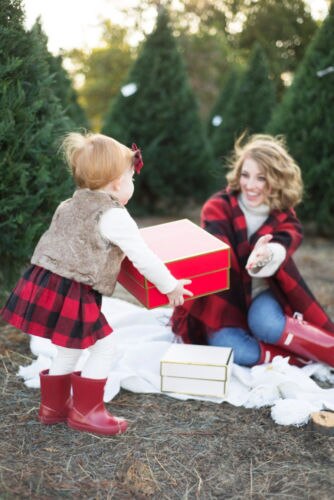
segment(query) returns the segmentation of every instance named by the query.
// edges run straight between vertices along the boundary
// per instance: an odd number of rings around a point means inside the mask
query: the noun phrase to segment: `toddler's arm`
[[[182,279],[178,281],[178,284],[175,289],[171,292],[166,294],[169,300],[169,304],[172,306],[178,306],[183,304],[184,302],[184,295],[193,296],[192,292],[184,288],[184,285],[187,285],[191,283],[191,280],[187,279]]]
[[[179,280],[175,279],[165,265],[147,245],[141,235],[137,225],[126,209],[122,208],[112,208],[103,214],[100,221],[100,230],[102,235],[107,239],[119,247],[141,273],[158,288],[160,292],[167,295],[171,306],[180,305],[184,302],[183,295],[193,296],[194,295],[183,287],[192,282],[189,280]]]

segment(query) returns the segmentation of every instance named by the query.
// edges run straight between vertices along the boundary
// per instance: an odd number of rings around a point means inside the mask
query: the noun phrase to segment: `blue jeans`
[[[265,290],[254,299],[249,309],[247,319],[249,328],[249,332],[241,328],[233,327],[226,327],[219,330],[208,337],[208,344],[213,346],[228,347],[232,348],[234,352],[234,362],[240,365],[251,366],[256,365],[260,358],[260,350],[259,341],[263,341],[270,344],[275,344],[280,338],[284,330],[285,324],[285,315],[282,308],[269,290]]]

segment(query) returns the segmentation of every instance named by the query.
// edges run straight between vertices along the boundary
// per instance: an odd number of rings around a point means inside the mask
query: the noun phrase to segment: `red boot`
[[[70,410],[68,418],[68,425],[72,428],[83,431],[107,435],[114,435],[126,431],[128,424],[124,419],[115,417],[108,412],[105,407],[103,401],[104,389],[107,379],[93,379],[81,377],[79,373],[72,373],[73,403],[73,408]]]
[[[286,323],[284,331],[277,345],[281,346],[286,349],[304,357],[305,358],[325,363],[334,368],[334,334],[330,332],[326,331],[319,327],[314,326],[303,320],[302,315],[295,313],[293,317],[286,316]]]
[[[302,367],[310,363],[311,362],[297,356],[278,346],[265,343],[261,341],[259,343],[261,351],[259,360],[257,364],[258,365],[271,362],[275,356],[289,357],[289,364],[297,366]]]
[[[55,424],[61,422],[66,422],[68,413],[72,403],[72,399],[70,394],[71,386],[71,374],[59,375],[49,375],[49,370],[45,370],[40,373],[41,402],[38,415],[39,420],[44,424]]]

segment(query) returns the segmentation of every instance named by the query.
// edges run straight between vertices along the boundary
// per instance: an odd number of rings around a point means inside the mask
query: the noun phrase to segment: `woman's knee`
[[[240,328],[232,327],[225,327],[209,336],[208,340],[208,344],[213,346],[233,348],[234,362],[239,365],[248,366],[252,366],[256,364],[260,357],[260,349],[258,341],[247,332]]]
[[[274,343],[278,341],[284,331],[285,323],[285,317],[283,309],[278,302],[270,292],[262,292],[259,296],[255,298],[250,307],[248,314],[248,323],[250,330],[255,337],[263,341],[270,343]]]

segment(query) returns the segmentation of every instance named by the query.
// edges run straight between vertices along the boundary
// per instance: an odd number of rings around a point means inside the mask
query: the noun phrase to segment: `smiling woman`
[[[175,308],[172,319],[173,332],[187,343],[202,344],[232,348],[234,352],[234,359],[237,364],[248,366],[270,362],[277,355],[289,358],[289,363],[301,366],[311,360],[322,361],[334,367],[334,324],[314,297],[299,273],[293,259],[294,254],[302,240],[302,228],[293,208],[301,201],[302,182],[300,169],[286,149],[282,139],[267,135],[255,135],[245,141],[243,135],[236,143],[230,171],[227,176],[228,187],[212,196],[203,206],[201,217],[204,228],[230,246],[231,256],[230,289],[196,299]]]
[[[266,189],[266,179],[264,174],[258,165],[256,161],[251,158],[244,160],[242,170],[240,176],[240,189],[243,195],[250,205],[255,207],[261,205],[265,201]]]

